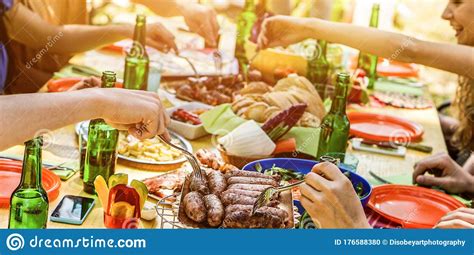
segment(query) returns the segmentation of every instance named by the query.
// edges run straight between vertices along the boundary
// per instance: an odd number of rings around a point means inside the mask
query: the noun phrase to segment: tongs
[[[252,210],[251,215],[254,215],[257,210],[270,202],[274,195],[283,191],[289,190],[300,185],[305,182],[305,180],[301,180],[294,183],[285,186],[277,187],[270,187],[263,190],[261,194],[257,197],[257,199],[254,204]],[[320,157],[320,162],[329,162],[336,165],[339,165],[339,160],[329,156],[324,156]]]
[[[262,192],[258,197],[253,206],[251,214],[252,215],[260,208],[264,206],[270,202],[274,195],[283,191],[289,190],[300,185],[306,181],[302,180],[285,186],[277,187],[271,187],[267,188],[264,190]]]
[[[197,160],[194,156],[193,154],[182,148],[178,146],[177,146],[166,139],[163,135],[158,136],[161,141],[175,149],[176,149],[182,152],[183,154],[187,159],[191,165],[193,169],[193,174],[192,172],[193,180],[202,180],[203,176],[202,178],[201,168]]]

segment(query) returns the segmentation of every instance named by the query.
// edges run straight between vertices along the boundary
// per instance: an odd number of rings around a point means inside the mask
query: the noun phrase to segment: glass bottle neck
[[[347,96],[348,84],[342,82],[338,82],[336,85],[335,92],[335,96],[333,100],[333,102],[331,106],[330,113],[337,114],[345,114],[346,112],[346,102]]]
[[[372,8],[372,10],[370,22],[369,26],[375,28],[379,27],[378,26],[379,20],[379,12],[380,8],[379,4],[374,4]]]
[[[244,11],[248,11],[246,12],[250,11],[254,12],[256,7],[255,2],[254,0],[246,0],[245,3],[244,7]]]
[[[101,82],[101,87],[104,88],[111,88],[115,87],[116,80],[116,76],[115,72],[109,71],[105,71],[102,73]]]
[[[142,15],[138,15],[136,19],[136,22],[134,32],[134,41],[135,43],[139,43],[142,47],[145,47],[146,39],[146,17]]]
[[[21,181],[20,182],[20,186],[24,188],[37,188],[41,187],[42,162],[42,156],[41,158],[42,148],[42,137],[37,137],[25,143],[25,148],[23,161]]]
[[[319,59],[322,60],[326,60],[327,50],[327,41],[323,40],[318,40],[318,46],[320,47],[318,47],[320,51],[320,55]]]

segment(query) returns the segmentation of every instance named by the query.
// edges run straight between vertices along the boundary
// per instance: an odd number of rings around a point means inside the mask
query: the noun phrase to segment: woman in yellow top
[[[458,74],[460,78],[455,104],[459,111],[458,122],[454,124],[456,130],[453,139],[456,145],[470,157],[462,168],[447,155],[435,155],[424,160],[416,165],[413,177],[414,182],[430,186],[440,186],[448,191],[460,193],[465,192],[474,194],[474,142],[474,23],[472,18],[474,14],[474,1],[468,0],[450,0],[441,18],[449,21],[456,33],[459,45],[423,41],[400,34],[346,24],[330,22],[313,18],[299,18],[279,16],[270,18],[264,22],[259,39],[259,47],[263,48],[289,45],[309,38],[322,39],[335,43],[344,44],[356,49],[382,57],[400,61],[421,64]],[[315,222],[319,222],[322,227],[358,228],[369,227],[361,206],[350,182],[340,172],[337,168],[328,164],[320,164],[313,169],[313,173],[306,175],[306,183],[302,187],[302,202]],[[474,209],[462,209],[443,217],[437,227],[453,227],[474,228]],[[434,168],[442,170],[441,176],[434,177],[423,175]]]

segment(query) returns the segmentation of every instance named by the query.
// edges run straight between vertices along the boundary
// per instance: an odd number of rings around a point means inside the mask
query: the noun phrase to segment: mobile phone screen
[[[51,216],[57,221],[68,223],[73,223],[78,224],[82,223],[85,218],[94,204],[94,199],[85,197],[67,195],[63,197],[63,198],[53,212]]]

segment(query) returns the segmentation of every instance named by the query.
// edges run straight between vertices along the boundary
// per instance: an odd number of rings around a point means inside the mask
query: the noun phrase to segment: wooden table
[[[371,179],[367,171],[371,170],[383,177],[405,174],[411,173],[414,163],[429,155],[428,154],[409,150],[404,158],[357,151],[353,151],[349,149],[359,160],[358,173],[369,179]],[[363,111],[380,113],[403,117],[409,120],[415,121],[423,126],[425,131],[423,143],[434,148],[433,153],[446,152],[446,148],[436,110],[434,108],[423,110],[413,110],[397,109],[389,107],[382,108],[362,108],[357,111]],[[59,144],[65,146],[77,148],[77,144],[74,130],[74,126],[69,126],[53,132],[53,144],[50,148],[46,148],[43,153],[43,161],[48,162],[59,163],[72,160],[55,155],[49,151],[54,151],[58,155],[58,149],[52,148]],[[48,228],[103,228],[103,211],[102,206],[98,203],[87,218],[82,226],[77,226],[52,222],[48,222]],[[62,197],[67,194],[94,197],[82,191],[82,182],[78,173],[69,180],[61,183],[60,193],[58,198],[50,203],[50,214],[57,205]],[[116,172],[129,173],[129,179],[142,179],[156,175],[161,173],[145,171],[128,167],[117,163]],[[191,142],[194,151],[203,148],[212,148],[211,136],[207,136]],[[8,225],[8,209],[0,209],[0,228],[6,228]],[[22,156],[24,146],[15,146],[1,153]],[[159,228],[159,220],[141,222],[143,228]],[[78,157],[72,164],[78,164]],[[155,203],[157,202],[150,199],[149,200]]]
[[[349,151],[355,155],[359,160],[358,172],[366,178],[371,179],[368,173],[371,170],[383,177],[412,173],[414,163],[429,155],[424,153],[409,150],[404,158],[354,151],[349,148]],[[356,109],[359,111],[364,111],[387,114],[403,117],[409,120],[415,121],[423,126],[425,130],[422,143],[434,147],[433,153],[445,152],[447,151],[436,110],[434,108],[423,110],[409,110],[387,107],[383,108],[366,108]],[[48,222],[48,228],[103,228],[103,210],[99,202],[90,213],[83,225],[79,226],[50,222]],[[78,173],[69,180],[61,183],[60,193],[58,198],[50,203],[50,214],[64,195],[92,196],[82,191],[82,183]],[[74,126],[69,126],[53,132],[53,143],[59,145],[77,149],[77,143],[74,131]],[[50,148],[45,148],[43,154],[43,162],[61,163],[72,160],[67,158],[59,156],[64,154],[59,146],[52,145]],[[129,174],[129,179],[136,179],[140,180],[160,173],[145,171],[128,167],[117,163],[116,172],[123,172]],[[194,152],[201,148],[212,148],[211,135],[191,142]],[[0,228],[6,228],[8,225],[8,209],[0,209]],[[0,153],[20,156],[23,155],[24,146],[16,146]],[[159,228],[159,220],[155,220],[150,222],[142,221],[142,227],[147,228]],[[229,28],[229,33],[221,37],[221,41],[226,41],[228,37],[235,39],[235,31]],[[79,56],[77,60],[76,64],[83,64],[84,58]],[[76,152],[77,157],[73,161],[72,165],[78,165],[79,158]],[[233,53],[233,49],[225,49],[225,50]],[[176,24],[175,19],[172,24]],[[155,203],[157,201],[149,200]]]

